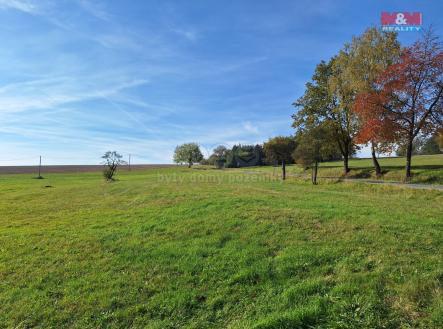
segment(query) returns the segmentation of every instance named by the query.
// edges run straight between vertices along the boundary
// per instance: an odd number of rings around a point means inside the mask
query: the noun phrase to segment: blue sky
[[[381,11],[422,11],[425,25],[433,24],[437,33],[441,36],[443,1],[267,1],[263,0],[239,1],[192,0],[188,1],[58,0],[0,0],[0,165],[35,164],[41,154],[45,164],[92,164],[100,162],[100,155],[109,150],[116,150],[125,155],[132,154],[135,163],[170,163],[175,145],[186,142],[198,142],[207,154],[217,144],[260,143],[272,136],[293,133],[291,126],[292,102],[300,96],[317,63],[332,56],[354,35],[362,33],[368,26],[379,26]],[[406,45],[418,37],[417,32],[402,32],[399,39]]]

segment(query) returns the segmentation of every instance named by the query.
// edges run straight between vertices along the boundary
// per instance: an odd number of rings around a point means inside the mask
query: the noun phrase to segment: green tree
[[[218,158],[224,158],[226,157],[226,153],[228,150],[225,146],[221,145],[220,145],[213,149],[213,154]]]
[[[348,163],[349,157],[356,151],[356,146],[354,142],[354,138],[358,130],[358,123],[357,118],[352,109],[353,92],[346,75],[344,69],[347,60],[344,53],[339,59],[333,58],[328,62],[323,61],[317,65],[311,82],[307,82],[305,94],[297,100],[293,105],[299,110],[293,116],[293,126],[297,131],[302,130],[308,130],[324,123],[328,125],[332,131],[332,137],[340,151],[343,159],[344,170],[345,176],[349,171],[349,167]]]
[[[437,133],[437,137],[436,137],[438,145],[439,145],[440,150],[442,150],[443,152],[443,128],[439,128],[441,129],[438,129]]]
[[[226,151],[226,167],[230,168],[234,168],[250,166],[257,166],[263,164],[263,149],[261,145],[238,145],[234,145],[231,150]]]
[[[439,146],[438,141],[438,135],[437,134],[430,136],[425,139],[425,140],[422,147],[420,149],[420,154],[425,155],[440,154],[442,153]]]
[[[192,163],[197,163],[203,160],[203,156],[197,143],[186,143],[176,147],[173,160],[177,163],[187,163],[189,168],[194,164]]]
[[[297,146],[292,155],[296,163],[306,169],[310,167],[312,168],[311,175],[312,184],[317,185],[317,175],[319,162],[330,160],[336,158],[341,154],[341,150],[335,142],[333,138],[335,131],[333,126],[329,123],[323,123],[306,130],[302,130],[297,134],[296,139]]]
[[[210,157],[210,164],[214,165],[219,169],[223,168],[227,160],[228,149],[224,146],[220,145],[215,148],[214,147],[213,153]]]
[[[273,161],[277,161],[282,164],[282,179],[285,180],[286,176],[286,164],[293,162],[292,154],[296,146],[295,141],[293,137],[279,136],[272,138],[265,142],[263,147],[266,156],[269,160]]]

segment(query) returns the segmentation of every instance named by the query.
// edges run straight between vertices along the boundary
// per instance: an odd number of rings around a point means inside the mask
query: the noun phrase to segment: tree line
[[[328,131],[332,138],[331,142],[338,146],[344,162],[344,175],[349,172],[348,160],[350,155],[362,145],[370,146],[375,171],[378,177],[382,172],[376,153],[390,153],[397,147],[405,150],[404,154],[406,158],[405,174],[407,181],[411,176],[411,162],[415,140],[434,134],[442,127],[443,117],[443,54],[441,42],[429,29],[411,46],[402,48],[395,32],[381,32],[375,28],[370,28],[363,35],[355,37],[327,62],[323,61],[317,65],[311,82],[307,83],[305,94],[293,104],[300,110],[293,116],[293,127],[301,134],[305,133],[309,134],[320,127]]]
[[[310,81],[306,83],[304,94],[293,103],[297,111],[292,116],[292,126],[295,131],[294,136],[278,136],[270,139],[262,145],[235,145],[231,148],[217,146],[206,160],[197,143],[187,143],[176,147],[173,160],[177,163],[185,163],[190,167],[195,163],[211,164],[219,168],[232,167],[254,166],[277,163],[282,165],[283,180],[286,176],[285,169],[286,164],[295,162],[306,168],[312,167],[313,183],[316,183],[318,162],[341,159],[343,163],[343,174],[347,175],[350,171],[349,160],[363,146],[369,146],[376,176],[382,176],[382,169],[378,160],[377,154],[390,154],[395,151],[406,158],[405,169],[405,180],[411,179],[412,156],[416,154],[427,154],[440,153],[443,148],[443,49],[442,42],[430,29],[424,32],[414,44],[402,48],[396,32],[387,32],[374,28],[369,28],[362,35],[354,37],[341,48],[339,52],[327,61],[322,61],[316,66]],[[112,179],[117,165],[122,163],[121,157],[115,152],[109,152],[103,157],[108,167],[104,174],[107,179]]]
[[[283,178],[286,163],[296,162],[306,167],[313,166],[313,177],[319,162],[339,158],[343,160],[343,175],[349,174],[349,159],[363,146],[369,146],[376,176],[383,174],[376,154],[396,152],[406,157],[405,172],[406,181],[411,178],[412,155],[418,154],[440,153],[442,148],[443,122],[443,48],[440,39],[430,30],[425,31],[415,43],[407,47],[402,47],[395,32],[385,32],[375,28],[369,28],[362,35],[354,37],[350,42],[345,44],[338,53],[327,61],[322,61],[316,66],[311,80],[306,85],[304,94],[293,103],[297,112],[292,116],[295,135],[288,137],[280,136],[272,138],[261,146],[236,146],[229,150],[220,146],[207,161],[220,164],[220,160],[233,167],[254,152],[262,153],[261,164],[277,161],[283,165]],[[202,156],[193,158],[193,162],[204,161]],[[179,162],[192,162],[180,157]],[[198,144],[193,144],[194,149],[198,148]]]

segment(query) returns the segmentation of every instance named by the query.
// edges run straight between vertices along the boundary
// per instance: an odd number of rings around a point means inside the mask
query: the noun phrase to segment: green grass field
[[[118,173],[117,182],[105,183],[99,173],[63,174],[47,174],[44,180],[37,180],[28,175],[0,175],[0,328],[367,328],[443,328],[443,192],[412,190],[397,187],[321,181],[317,187],[303,180],[289,179],[283,183],[271,176],[248,174],[235,170],[190,169],[178,167]]]
[[[433,155],[414,156],[412,160],[413,167],[412,172],[413,176],[411,182],[412,183],[439,184],[443,184],[443,154]],[[404,181],[405,175],[405,165],[406,161],[404,157],[393,157],[389,158],[380,158],[379,162],[382,168],[383,174],[382,179],[386,181]],[[357,178],[376,179],[375,171],[372,163],[372,159],[350,159],[349,164],[351,170],[347,177],[352,178]],[[336,161],[334,162],[325,162],[319,164],[319,180],[323,177],[334,177],[339,178],[343,176],[343,161]],[[288,174],[301,175],[305,174],[310,175],[310,170],[306,173],[301,168],[296,165],[290,165],[287,170]],[[271,167],[260,167],[258,170],[279,175],[281,170],[278,168],[270,166]],[[251,170],[251,168],[244,168],[241,170]]]

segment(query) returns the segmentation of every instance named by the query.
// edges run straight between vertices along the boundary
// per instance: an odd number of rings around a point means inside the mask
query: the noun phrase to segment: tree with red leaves
[[[411,46],[403,50],[398,63],[389,66],[379,77],[376,90],[359,96],[355,109],[366,118],[360,132],[362,139],[374,138],[384,141],[389,141],[394,137],[398,143],[403,143],[407,146],[406,159],[406,180],[411,179],[411,165],[413,142],[418,135],[434,133],[437,129],[443,126],[443,51],[441,42],[431,31],[427,31],[420,39]]]
[[[390,65],[398,61],[401,51],[401,47],[397,38],[397,34],[393,32],[383,32],[376,28],[368,28],[362,36],[354,37],[349,46],[349,60],[346,69],[353,88],[355,93],[354,104],[353,108],[358,117],[359,121],[362,125],[355,139],[356,144],[361,144],[370,145],[371,151],[372,159],[377,177],[381,176],[382,172],[377,157],[377,153],[388,153],[392,151],[392,145],[393,137],[391,133],[390,126],[385,124],[380,116],[375,114],[374,109],[366,105],[366,94],[377,90],[377,80],[381,73]]]
[[[384,110],[382,106],[377,106],[376,102],[373,102],[374,97],[374,93],[361,93],[356,96],[353,110],[359,117],[361,124],[359,131],[356,137],[356,143],[361,144],[370,144],[373,161],[377,177],[381,176],[382,172],[376,157],[376,153],[391,153],[394,148],[394,144],[398,137],[397,135],[396,126],[391,121],[386,118]]]

